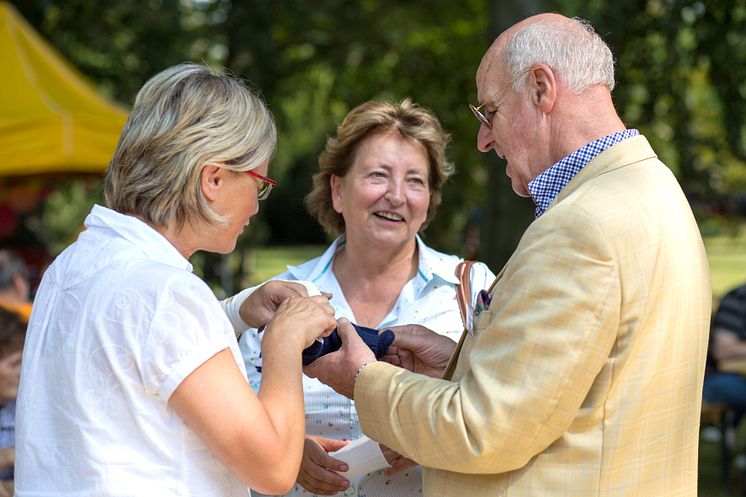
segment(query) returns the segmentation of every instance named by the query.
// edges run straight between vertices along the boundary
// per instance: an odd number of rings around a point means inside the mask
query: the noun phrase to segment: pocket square
[[[491,303],[492,296],[488,290],[480,290],[477,296],[475,308],[475,315],[479,315],[483,310],[488,310]]]

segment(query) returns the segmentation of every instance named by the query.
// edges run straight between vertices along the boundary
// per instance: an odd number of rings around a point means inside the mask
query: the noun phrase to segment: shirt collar
[[[458,282],[453,271],[453,265],[448,263],[442,255],[427,246],[422,240],[420,236],[416,234],[416,240],[419,256],[417,278],[422,279],[427,284],[436,276],[443,280],[453,284]],[[341,235],[334,241],[320,257],[297,266],[288,266],[288,272],[297,279],[310,281],[316,283],[331,270],[334,257],[338,251],[342,250],[346,243],[345,235]]]
[[[84,224],[86,228],[91,229],[99,228],[112,230],[120,236],[139,248],[149,257],[159,262],[192,272],[192,266],[165,237],[147,224],[134,216],[122,214],[111,209],[97,205],[96,204],[86,218]]]
[[[309,281],[315,284],[329,271],[331,271],[331,267],[335,254],[343,248],[346,242],[342,234],[332,243],[320,257],[311,260],[297,266],[288,265],[287,270],[295,279]]]
[[[529,192],[536,205],[535,217],[537,218],[543,214],[562,189],[594,158],[607,149],[626,139],[639,135],[639,131],[635,129],[627,129],[600,138],[578,149],[551,166],[528,183]]]
[[[428,284],[435,276],[451,284],[457,284],[458,280],[455,275],[453,262],[448,260],[449,256],[446,256],[428,247],[419,236],[416,237],[419,253],[418,278],[422,278]]]

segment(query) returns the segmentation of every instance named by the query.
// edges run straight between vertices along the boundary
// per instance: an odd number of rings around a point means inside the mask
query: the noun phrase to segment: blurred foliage
[[[647,135],[663,160],[671,167],[703,214],[737,204],[725,202],[746,189],[746,49],[746,0],[625,0],[569,0],[513,2],[479,0],[412,2],[396,0],[325,0],[146,0],[140,3],[105,0],[15,0],[17,8],[50,42],[109,96],[130,105],[138,89],[153,73],[186,59],[221,66],[248,79],[259,89],[275,114],[280,134],[277,155],[270,168],[281,184],[270,201],[262,205],[258,228],[241,244],[245,252],[252,243],[324,243],[324,235],[301,205],[326,138],[349,109],[370,98],[411,99],[435,111],[454,138],[450,152],[458,171],[446,187],[443,204],[426,234],[427,241],[441,250],[460,252],[466,223],[483,218],[484,208],[500,204],[496,212],[486,211],[490,223],[502,228],[514,225],[513,233],[492,229],[486,236],[507,240],[508,254],[528,219],[515,213],[527,211],[531,204],[510,194],[501,163],[474,150],[477,124],[465,104],[475,100],[474,74],[482,55],[497,32],[535,10],[552,10],[589,19],[612,47],[618,62],[615,101],[626,123]],[[69,211],[49,201],[45,221],[51,227],[69,222]],[[245,274],[248,255],[229,263]],[[80,195],[68,189],[67,201],[78,202]]]
[[[693,1],[689,0],[631,0],[624,2],[611,2],[599,0],[566,0],[566,14],[587,17],[614,49],[618,66],[615,101],[627,125],[637,127],[648,136],[662,160],[671,167],[690,195],[707,203],[725,199],[746,190],[746,49],[746,0]]]

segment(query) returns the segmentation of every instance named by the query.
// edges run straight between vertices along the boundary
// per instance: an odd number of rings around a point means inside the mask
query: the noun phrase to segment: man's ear
[[[553,72],[546,64],[538,64],[530,70],[528,77],[531,90],[531,102],[538,107],[540,111],[546,114],[552,111],[557,97],[557,81]]]
[[[223,186],[225,179],[225,169],[209,164],[203,166],[200,177],[200,183],[203,194],[208,201],[213,202],[217,199],[219,189]]]
[[[342,181],[342,177],[334,175],[331,175],[329,180],[330,182],[332,205],[335,211],[341,214],[342,212],[342,196],[341,191]]]

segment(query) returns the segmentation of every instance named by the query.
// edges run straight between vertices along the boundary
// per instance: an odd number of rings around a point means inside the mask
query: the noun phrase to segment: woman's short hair
[[[10,310],[0,307],[0,358],[3,358],[12,353],[23,349],[27,326],[22,316]]]
[[[377,101],[369,101],[351,110],[337,128],[336,136],[328,138],[324,149],[319,158],[319,171],[313,177],[313,190],[306,196],[306,206],[309,213],[314,216],[329,235],[336,236],[346,231],[343,216],[333,209],[330,181],[332,175],[342,177],[346,175],[356,160],[356,155],[363,141],[375,134],[390,131],[395,131],[405,138],[423,146],[427,154],[429,169],[430,202],[425,222],[421,229],[424,229],[434,216],[437,207],[441,201],[443,184],[454,171],[454,165],[446,159],[446,148],[451,136],[442,127],[439,121],[431,111],[414,103],[409,98],[397,103]]]
[[[514,90],[520,88],[526,79],[522,72],[539,63],[545,64],[562,76],[569,89],[577,94],[582,93],[586,88],[599,84],[605,85],[611,92],[615,86],[614,73],[614,61],[612,53],[608,46],[595,31],[591,24],[587,21],[576,17],[568,20],[571,25],[571,29],[556,22],[537,21],[526,25],[518,30],[506,45],[506,58]]]
[[[203,195],[200,182],[202,166],[210,162],[230,170],[241,171],[253,169],[270,160],[276,147],[276,131],[273,117],[262,100],[237,77],[216,73],[204,66],[192,63],[182,63],[161,72],[150,79],[139,92],[106,173],[104,192],[107,205],[118,212],[136,215],[157,227],[174,224],[178,227],[201,220],[219,226],[225,219],[212,211]]]

